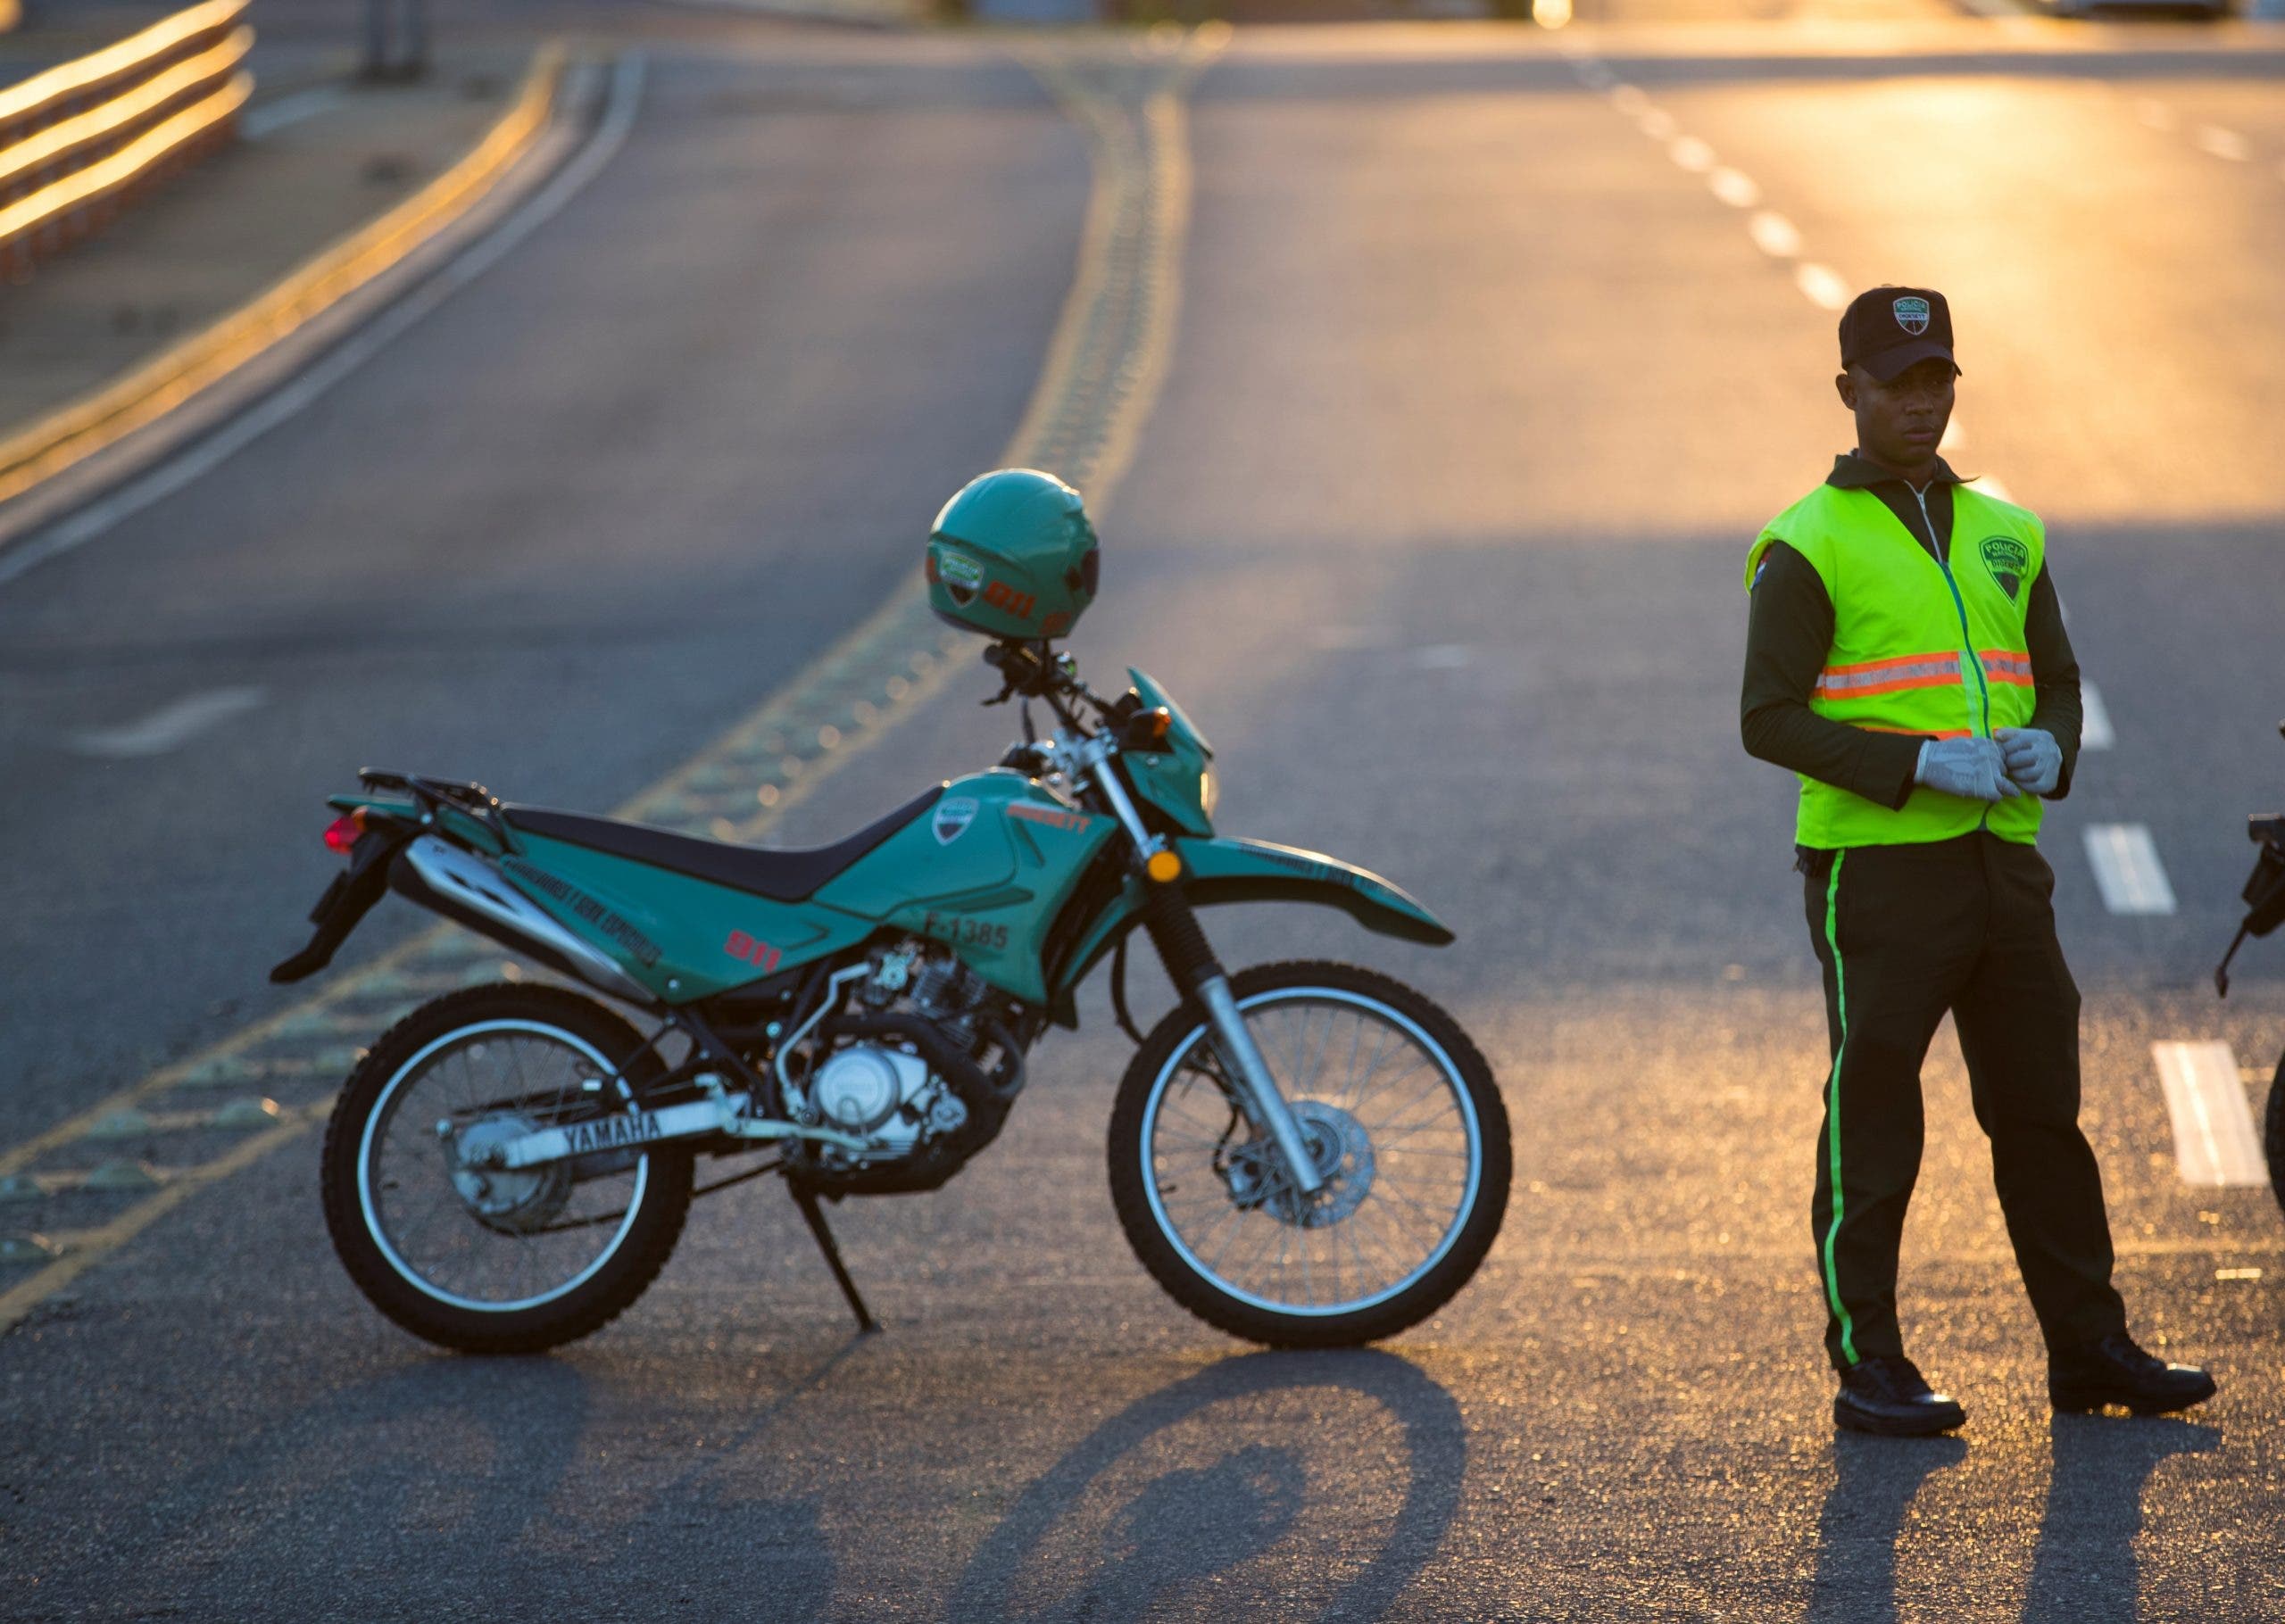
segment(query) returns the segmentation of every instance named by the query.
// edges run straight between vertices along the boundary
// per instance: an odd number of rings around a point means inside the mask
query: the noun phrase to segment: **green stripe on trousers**
[[[1840,1041],[1836,1044],[1828,1088],[1826,1127],[1832,1201],[1832,1211],[1822,1250],[1822,1264],[1829,1303],[1840,1326],[1842,1355],[1851,1367],[1858,1362],[1853,1340],[1853,1321],[1841,1299],[1835,1253],[1838,1233],[1844,1216],[1840,1114],[1840,1086],[1848,1039],[1846,986],[1837,928],[1838,894],[1847,851],[1836,850],[1827,886],[1825,934],[1833,965]]]

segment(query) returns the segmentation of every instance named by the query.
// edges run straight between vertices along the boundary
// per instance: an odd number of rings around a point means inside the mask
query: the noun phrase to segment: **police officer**
[[[2043,801],[2067,792],[2081,720],[2079,680],[2035,515],[1963,482],[1939,455],[1957,377],[1947,301],[1932,289],[1882,286],[1857,297],[1841,318],[1839,395],[1856,418],[1856,449],[1758,534],[1746,566],[1751,604],[1741,725],[1748,751],[1799,775],[1797,843],[1810,936],[1822,967],[1832,1047],[1811,1217],[1827,1313],[1826,1349],[1840,1376],[1835,1421],[1854,1429],[1908,1436],[1962,1426],[1963,1407],[1931,1388],[1903,1350],[1895,1302],[1899,1240],[1924,1145],[1920,1065],[1943,1014],[1953,1015],[2015,1257],[2049,1351],[2049,1395],[2056,1410],[2177,1411],[2213,1395],[2206,1371],[2152,1358],[2127,1336],[2097,1162],[2079,1127],[2078,993],[2057,943],[2050,904],[2053,875],[2035,847]]]

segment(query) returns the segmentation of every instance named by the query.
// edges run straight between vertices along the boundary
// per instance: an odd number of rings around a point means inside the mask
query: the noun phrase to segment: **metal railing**
[[[205,0],[114,45],[0,90],[0,271],[14,273],[99,228],[135,193],[229,139],[253,84],[244,66],[254,33],[243,21],[248,0]]]

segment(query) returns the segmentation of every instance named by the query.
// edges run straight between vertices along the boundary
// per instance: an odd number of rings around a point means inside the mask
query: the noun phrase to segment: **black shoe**
[[[1965,1423],[1965,1409],[1948,1396],[1933,1393],[1909,1358],[1875,1355],[1840,1373],[1841,1388],[1834,1402],[1834,1420],[1843,1429],[1887,1436],[1930,1436],[1954,1430]]]
[[[2145,1416],[2187,1409],[2214,1396],[2217,1387],[2209,1374],[2201,1368],[2162,1361],[2144,1351],[2123,1331],[2095,1342],[2054,1352],[2050,1359],[2049,1390],[2053,1408],[2060,1412],[2088,1412],[2116,1404]]]

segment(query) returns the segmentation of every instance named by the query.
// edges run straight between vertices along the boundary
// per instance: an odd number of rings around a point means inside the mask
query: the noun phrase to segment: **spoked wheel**
[[[1303,1197],[1272,1145],[1255,1137],[1234,1106],[1204,1011],[1186,1002],[1151,1032],[1123,1080],[1111,1125],[1108,1156],[1114,1204],[1136,1255],[1176,1300],[1221,1330],[1277,1346],[1351,1345],[1393,1334],[1433,1313],[1474,1275],[1503,1218],[1512,1166],[1507,1117],[1489,1068],[1463,1030],[1429,998],[1385,976],[1340,964],[1302,962],[1259,966],[1233,977],[1237,1001],[1299,1123],[1324,1185]]]
[[[415,1335],[469,1353],[530,1353],[589,1334],[631,1305],[660,1271],[679,1235],[690,1200],[693,1165],[687,1151],[617,1149],[513,1171],[488,1165],[487,1148],[541,1130],[595,1120],[630,1108],[619,1066],[643,1047],[627,1023],[592,1001],[560,989],[494,985],[458,992],[423,1006],[384,1036],[353,1073],[334,1109],[324,1149],[323,1199],[329,1232],[351,1277],[378,1309]]]

